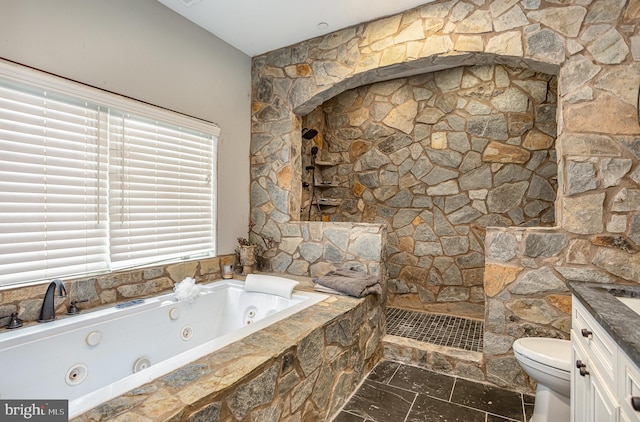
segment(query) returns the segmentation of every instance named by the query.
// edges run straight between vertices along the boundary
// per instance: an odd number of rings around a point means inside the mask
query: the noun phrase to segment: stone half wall
[[[265,236],[273,239],[275,246],[263,253],[263,264],[271,271],[299,276],[309,275],[317,277],[337,268],[347,267],[379,276],[382,283],[386,285],[387,275],[385,264],[385,254],[387,238],[386,226],[379,224],[353,223],[294,222],[265,226],[262,212],[252,212],[254,224],[250,233],[250,241],[263,246]]]
[[[386,224],[388,228],[387,267],[389,271],[390,305],[483,318],[484,229],[488,226],[552,226],[555,220],[557,160],[555,152],[557,79],[553,76],[499,65],[486,65],[451,69],[369,85],[347,91],[328,101],[303,119],[304,126],[323,130],[316,138],[303,144],[302,169],[311,165],[311,147],[318,146],[315,170],[316,196],[336,200],[336,206],[321,206],[322,219],[333,221],[373,222]],[[311,219],[321,219],[317,207],[311,204],[311,187],[303,190],[302,219],[308,219],[311,206]],[[312,183],[312,171],[303,171],[303,182]]]
[[[565,165],[563,193],[562,228],[538,229],[490,228],[487,232],[485,283],[486,305],[484,347],[487,379],[499,385],[528,388],[527,380],[513,356],[511,346],[515,339],[526,336],[569,338],[571,319],[571,296],[566,286],[565,280],[606,283],[640,283],[640,188],[640,170],[637,155],[640,151],[640,139],[620,143],[602,140],[590,146],[577,142],[565,143],[563,159]]]
[[[252,81],[251,198],[252,210],[260,208],[265,228],[299,219],[301,204],[301,117],[344,91],[369,84],[467,65],[500,64],[558,75],[557,123],[558,195],[556,202],[557,233],[568,237],[566,246],[551,257],[521,258],[524,269],[517,277],[525,277],[533,265],[577,268],[563,257],[580,245],[589,250],[584,268],[595,266],[628,282],[639,282],[639,255],[631,245],[637,237],[640,192],[633,178],[640,158],[638,112],[638,87],[640,83],[640,1],[603,0],[555,2],[493,0],[479,1],[450,0],[434,2],[384,19],[362,24],[253,58]],[[515,388],[522,385],[520,371],[512,365],[503,371],[488,369],[494,382]],[[515,363],[510,352],[499,353],[490,349],[485,355],[487,369]],[[618,159],[631,160],[631,167],[618,185],[610,185],[602,175],[622,171]],[[591,189],[592,180],[573,184],[569,178],[590,173],[592,168],[600,184]],[[485,249],[498,251],[511,246],[492,246],[493,235],[485,239]],[[514,235],[541,229],[501,229]],[[511,295],[507,285],[493,296]],[[538,294],[522,293],[536,300]],[[505,331],[510,316],[505,312]],[[485,275],[485,285],[494,277]]]

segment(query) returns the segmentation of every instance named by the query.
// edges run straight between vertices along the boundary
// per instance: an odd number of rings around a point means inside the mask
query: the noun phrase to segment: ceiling
[[[235,47],[251,57],[364,22],[391,15],[428,3],[434,0],[157,0],[161,3]]]

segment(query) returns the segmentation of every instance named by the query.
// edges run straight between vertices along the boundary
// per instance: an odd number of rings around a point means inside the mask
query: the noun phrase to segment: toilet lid
[[[516,340],[513,345],[513,349],[517,353],[542,364],[566,371],[571,371],[571,343],[569,340],[535,337],[529,337]]]

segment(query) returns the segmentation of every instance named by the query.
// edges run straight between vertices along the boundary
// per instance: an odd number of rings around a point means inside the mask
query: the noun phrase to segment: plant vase
[[[253,273],[253,266],[255,265],[256,245],[241,245],[239,248],[239,256],[240,262],[242,266],[242,275],[245,275]]]
[[[256,261],[257,267],[259,271],[268,272],[273,271],[273,266],[272,262],[275,257],[277,252],[275,248],[272,248],[265,251],[261,254],[257,254]]]

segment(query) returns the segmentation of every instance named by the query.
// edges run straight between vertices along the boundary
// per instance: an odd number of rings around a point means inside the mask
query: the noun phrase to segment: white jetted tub
[[[68,399],[70,418],[74,417],[108,400],[146,383],[325,299],[328,296],[309,292],[294,292],[291,298],[262,293],[244,291],[242,282],[225,280],[203,285],[200,296],[192,303],[176,301],[173,293],[139,301],[135,300],[110,308],[9,331],[4,329],[0,335],[0,359],[3,369],[0,378],[0,399]]]

